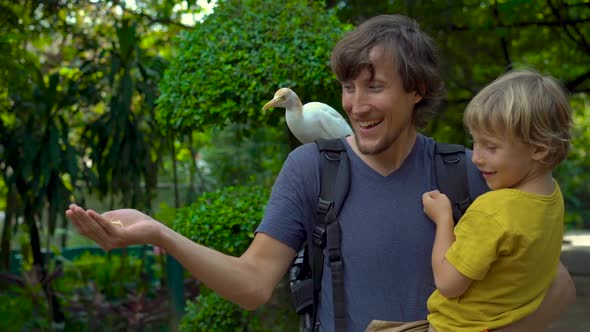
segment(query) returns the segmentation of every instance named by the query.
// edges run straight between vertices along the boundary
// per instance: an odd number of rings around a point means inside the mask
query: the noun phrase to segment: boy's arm
[[[452,210],[448,198],[437,190],[424,193],[422,199],[425,212],[436,226],[436,231],[432,254],[432,264],[435,282],[437,288],[442,295],[448,298],[452,298],[460,296],[468,289],[472,282],[472,280],[461,273],[444,258],[446,253],[455,241],[454,230],[454,222],[452,216]]]
[[[454,298],[463,294],[469,287],[473,280],[460,273],[453,265],[446,260],[445,255],[455,240],[453,230],[454,224],[451,216],[450,220],[437,222],[436,232],[432,255],[432,263],[436,287],[442,295],[448,298]]]
[[[557,274],[539,308],[533,313],[519,321],[501,329],[494,331],[505,332],[534,331],[543,331],[552,323],[558,319],[561,313],[565,310],[567,306],[575,301],[576,291],[573,281],[566,268],[560,261]]]

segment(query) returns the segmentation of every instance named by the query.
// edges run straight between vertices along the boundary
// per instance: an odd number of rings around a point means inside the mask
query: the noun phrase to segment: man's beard
[[[357,148],[361,154],[366,155],[377,155],[385,151],[389,148],[390,148],[393,143],[396,140],[389,137],[381,138],[374,147],[368,148],[361,145],[360,142],[358,135],[354,136]]]

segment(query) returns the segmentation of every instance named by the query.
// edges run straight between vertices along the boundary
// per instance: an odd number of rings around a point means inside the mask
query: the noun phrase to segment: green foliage
[[[571,104],[575,114],[574,119],[573,138],[571,144],[571,150],[567,160],[557,168],[556,177],[558,180],[566,202],[566,224],[571,228],[590,228],[590,207],[588,203],[590,200],[590,155],[588,152],[588,145],[590,141],[590,102],[586,96],[580,97],[572,99]]]
[[[168,226],[171,226],[174,221],[176,217],[176,208],[170,206],[164,202],[160,203],[160,208],[158,212],[154,214],[154,218],[164,224]]]
[[[553,75],[563,82],[570,92],[574,93],[587,91],[590,87],[589,73],[590,51],[586,41],[590,36],[590,7],[582,1],[527,1],[515,0],[484,2],[479,2],[460,0],[434,1],[427,4],[423,2],[397,2],[389,6],[389,11],[409,15],[417,20],[423,29],[433,37],[439,46],[443,61],[442,66],[447,92],[447,97],[439,114],[427,128],[427,132],[450,142],[467,143],[468,137],[462,126],[462,113],[470,99],[487,84],[511,68],[532,67],[544,73]]]
[[[29,285],[23,288],[2,289],[2,293],[0,296],[0,331],[10,332],[31,331],[47,331],[50,325],[49,319],[47,302],[44,297],[40,284],[35,285]]]
[[[227,254],[236,256],[244,252],[253,239],[255,226],[261,221],[264,208],[270,194],[267,188],[260,186],[240,186],[238,187],[227,187],[217,191],[206,193],[199,197],[195,203],[189,206],[178,210],[174,229],[185,236],[201,244]],[[259,331],[258,320],[250,313],[212,293],[204,296],[199,296],[196,303],[188,303],[187,309],[180,327],[180,331]]]
[[[252,126],[234,124],[226,127],[222,130],[213,130],[212,139],[215,143],[205,147],[201,150],[203,159],[206,163],[206,174],[216,181],[217,185],[224,186],[239,185],[245,183],[254,183],[267,186],[271,186],[283,163],[289,151],[289,144],[277,144],[277,142],[285,142],[286,133],[286,127]]]
[[[125,295],[130,284],[135,288],[144,288],[149,285],[141,285],[142,275],[146,273],[148,269],[153,269],[153,271],[159,271],[153,259],[142,258],[132,255],[104,254],[94,254],[87,252],[75,258],[72,262],[64,265],[64,278],[57,280],[58,287],[61,291],[66,292],[82,287],[91,282],[95,283],[100,292],[110,298],[116,298]],[[144,265],[149,265],[147,269]]]
[[[103,88],[110,93],[105,111],[88,124],[82,138],[83,147],[90,152],[88,158],[93,161],[92,171],[97,175],[90,178],[89,187],[95,187],[102,198],[108,195],[117,194],[123,205],[142,209],[151,208],[151,201],[157,182],[157,168],[164,144],[164,139],[155,125],[152,115],[157,91],[156,87],[165,63],[159,56],[151,56],[140,47],[141,38],[137,21],[125,18],[114,24],[115,35],[111,47],[103,49],[100,58],[111,65],[104,69],[105,77]]]
[[[241,309],[240,307],[225,300],[214,293],[210,293],[205,295],[199,295],[196,300],[187,302],[186,311],[177,331],[182,332],[198,332],[221,331],[234,331],[239,332],[258,331],[262,331],[260,320],[251,312]]]
[[[223,126],[229,122],[246,123],[248,119],[258,123],[276,123],[282,114],[259,111],[265,102],[271,99],[277,89],[284,86],[294,89],[303,101],[319,100],[332,104],[339,105],[339,89],[329,68],[329,57],[332,48],[348,27],[339,23],[334,10],[324,10],[322,2],[298,0],[277,1],[271,0],[222,0],[212,13],[192,31],[181,33],[177,45],[178,52],[161,82],[161,95],[158,102],[157,119],[164,129],[174,132],[181,131],[202,130],[209,126]]]
[[[239,255],[243,253],[251,242],[254,236],[254,230],[262,218],[264,207],[270,194],[269,189],[261,186],[234,186],[225,188],[212,192],[206,193],[197,198],[196,202],[191,205],[178,210],[173,229],[196,242],[230,255]]]
[[[4,211],[6,208],[6,200],[7,188],[3,178],[0,177],[0,211]]]

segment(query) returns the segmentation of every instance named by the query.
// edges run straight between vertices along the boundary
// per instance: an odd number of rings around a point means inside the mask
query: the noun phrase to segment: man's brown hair
[[[413,19],[400,15],[379,15],[368,20],[359,25],[357,29],[349,33],[337,44],[332,53],[331,60],[332,69],[342,83],[356,78],[362,70],[369,70],[372,79],[375,73],[373,64],[369,55],[375,47],[380,47],[383,51],[385,56],[389,56],[402,79],[405,92],[415,91],[423,97],[415,106],[413,114],[413,123],[417,128],[425,125],[428,115],[433,113],[443,96],[443,84],[440,74],[438,55],[433,41],[426,33],[421,30],[419,24]]]

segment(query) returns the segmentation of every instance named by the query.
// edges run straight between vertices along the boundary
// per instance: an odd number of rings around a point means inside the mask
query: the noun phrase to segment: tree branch
[[[194,27],[192,26],[186,25],[181,23],[181,22],[176,21],[169,18],[161,18],[153,17],[150,15],[143,12],[138,12],[131,10],[128,9],[123,6],[121,6],[124,12],[128,13],[128,14],[137,16],[145,19],[149,21],[149,22],[153,24],[172,25],[185,29],[191,29]]]
[[[500,39],[500,44],[506,64],[506,71],[510,71],[513,67],[509,51],[508,42],[505,36],[501,36]],[[497,24],[500,25],[502,24],[502,20],[501,20],[498,8],[498,2],[496,1],[493,6],[492,9],[493,14],[496,19]]]
[[[579,19],[574,19],[558,21],[535,21],[525,22],[505,23],[497,24],[492,28],[517,28],[533,26],[540,26],[557,27],[565,25],[567,26],[582,23],[586,23],[590,22],[590,16],[589,18]],[[437,27],[440,29],[445,29],[453,31],[467,31],[476,29],[479,27],[457,25],[455,24],[445,24],[447,25]],[[485,27],[486,31],[490,28]]]
[[[551,10],[554,15],[558,20],[563,29],[566,34],[574,43],[582,48],[585,53],[590,53],[590,47],[584,39],[578,40],[571,32],[569,28],[572,27],[578,32],[578,36],[582,34],[576,29],[574,24],[571,24],[564,20],[561,15],[558,8],[550,1],[552,0],[547,0],[547,3],[551,9]]]
[[[568,91],[572,92],[584,92],[582,91],[575,91],[576,87],[580,85],[590,78],[590,71],[587,72],[564,84]]]

